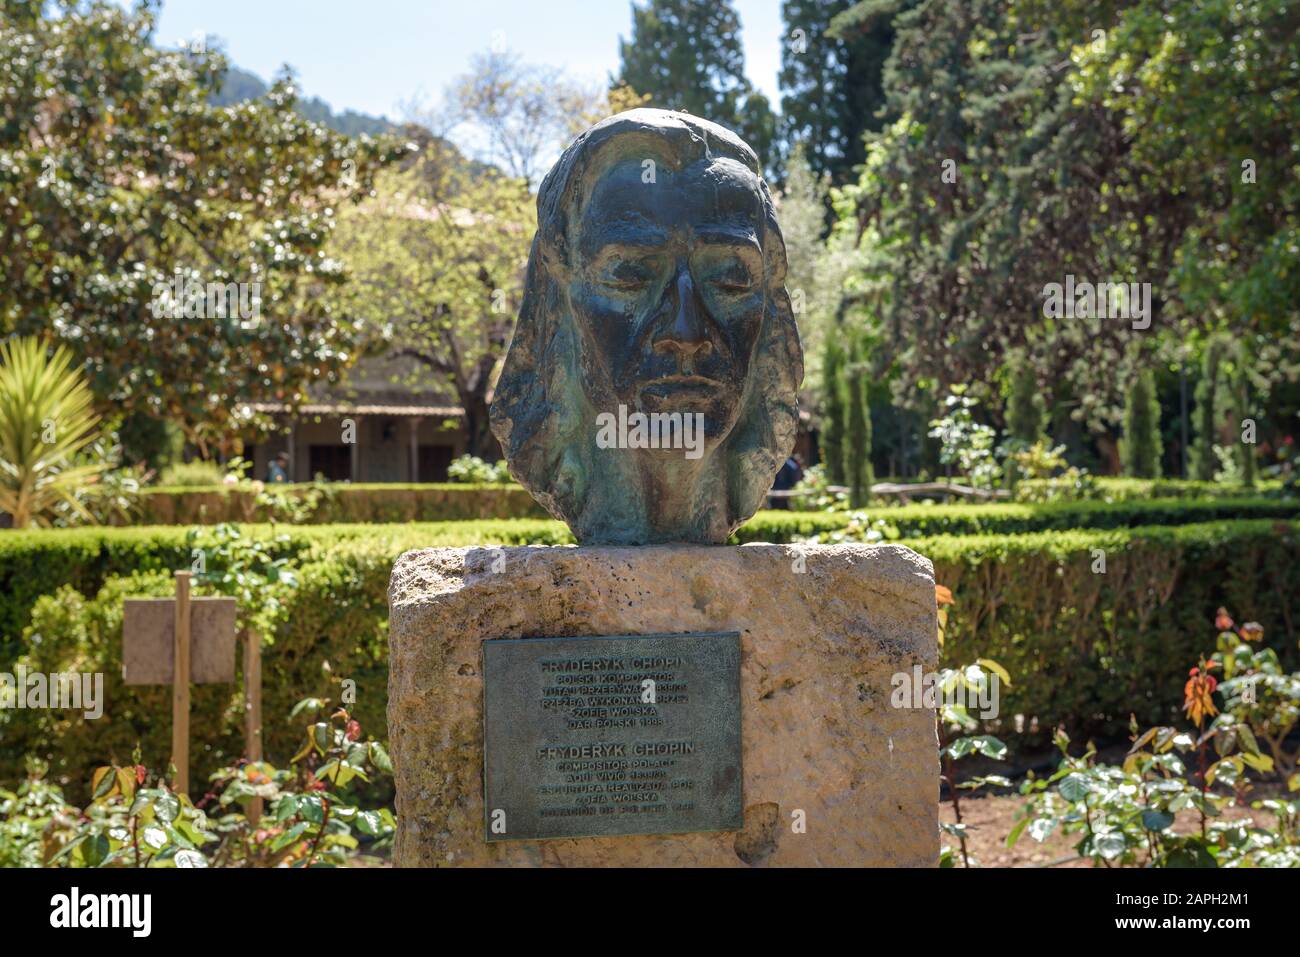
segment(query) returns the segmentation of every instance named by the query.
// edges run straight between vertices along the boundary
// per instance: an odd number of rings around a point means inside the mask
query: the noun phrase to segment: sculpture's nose
[[[696,357],[703,358],[712,351],[712,345],[708,337],[703,316],[704,312],[688,268],[681,268],[675,286],[676,302],[671,323],[664,323],[654,338],[653,347],[656,352],[664,354],[675,354],[680,359],[688,363]]]

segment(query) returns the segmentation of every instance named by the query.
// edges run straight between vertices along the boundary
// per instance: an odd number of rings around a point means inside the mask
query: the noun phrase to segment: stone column
[[[389,733],[397,787],[396,865],[403,866],[743,866],[933,866],[937,863],[939,765],[934,711],[891,707],[892,677],[937,668],[935,593],[931,562],[901,545],[544,547],[431,549],[408,552],[396,562],[390,587]],[[483,642],[497,639],[699,633],[739,632],[743,828],[739,831],[486,842],[484,795]]]
[[[411,483],[418,483],[419,479],[418,445],[419,435],[419,426],[422,420],[420,416],[414,416],[407,419],[408,425],[409,449],[408,453],[409,459],[408,475]]]

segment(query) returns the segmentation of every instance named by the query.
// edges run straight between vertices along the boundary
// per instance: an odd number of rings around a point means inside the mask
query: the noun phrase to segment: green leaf
[[[1130,749],[1130,754],[1142,749],[1148,743],[1154,739],[1161,730],[1158,726],[1149,729],[1136,739]]]
[[[1082,774],[1072,773],[1067,775],[1059,782],[1058,789],[1061,796],[1072,803],[1076,803],[1083,800],[1087,796],[1091,789],[1089,781]]]
[[[1243,749],[1247,754],[1254,755],[1260,755],[1260,749],[1257,740],[1249,726],[1243,723],[1237,726],[1237,734]]]
[[[141,789],[136,794],[128,811],[128,815],[133,817],[138,816],[151,806],[160,792],[156,789]]]
[[[1127,848],[1128,844],[1123,832],[1117,831],[1109,831],[1095,835],[1094,845],[1098,853],[1105,859],[1112,860],[1121,856]]]
[[[1009,688],[1012,684],[1009,672],[1002,666],[995,661],[990,659],[980,658],[975,662],[982,667],[996,674],[1000,680],[1002,684]]]
[[[105,860],[111,849],[108,837],[103,834],[95,834],[81,845],[82,858],[88,867],[99,867]]]
[[[975,750],[994,760],[1002,760],[1007,752],[1007,746],[997,738],[988,735],[974,737],[973,744]]]
[[[1259,772],[1264,773],[1271,773],[1274,769],[1274,762],[1272,757],[1258,753],[1243,752],[1240,756],[1246,765]]]
[[[288,847],[297,841],[308,828],[308,824],[304,822],[299,822],[283,833],[275,838],[271,843],[271,848],[272,852],[278,852]]]
[[[162,792],[153,803],[156,813],[160,821],[169,824],[176,819],[180,811],[180,803],[176,795],[170,792]]]
[[[390,757],[382,745],[376,741],[371,741],[368,745],[370,760],[374,767],[382,772],[389,774],[393,774],[393,768]]]
[[[1164,857],[1164,866],[1171,868],[1217,868],[1217,861],[1200,842],[1191,841],[1174,849]]]
[[[313,715],[317,713],[327,705],[324,699],[308,697],[297,702],[291,711],[289,717],[290,721],[296,718],[305,711]]]
[[[324,809],[322,799],[315,795],[309,795],[301,798],[299,804],[299,812],[306,821],[319,824],[324,821]]]
[[[283,822],[294,816],[298,811],[300,798],[296,795],[285,795],[276,805],[275,810],[275,819],[279,822]]]
[[[1144,829],[1155,831],[1162,831],[1171,826],[1175,820],[1175,816],[1164,811],[1148,808],[1141,811],[1141,818]]]
[[[96,800],[109,794],[113,789],[116,783],[115,769],[111,767],[99,767],[92,776],[92,799]]]
[[[959,759],[974,751],[974,742],[972,738],[966,737],[961,737],[951,742],[946,749],[948,755],[954,759]]]
[[[1029,834],[1035,841],[1042,842],[1050,835],[1055,828],[1058,822],[1057,818],[1035,818],[1030,823],[1028,827]]]

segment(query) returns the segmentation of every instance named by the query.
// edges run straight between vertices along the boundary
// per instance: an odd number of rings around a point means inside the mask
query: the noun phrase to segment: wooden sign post
[[[179,571],[175,573],[176,597],[174,604],[173,686],[172,763],[176,769],[175,787],[180,792],[189,793],[189,729],[190,707],[190,572]]]
[[[246,758],[250,762],[259,762],[263,760],[261,708],[261,671],[260,636],[253,629],[249,628],[243,632],[244,690]],[[263,810],[263,798],[257,797],[251,801],[246,815],[250,824],[257,825]]]
[[[172,763],[176,769],[175,789],[179,792],[189,792],[190,683],[227,683],[235,680],[234,657],[237,609],[236,599],[228,597],[191,597],[191,576],[189,571],[175,572],[175,599],[126,599],[124,603],[123,644],[123,678],[127,685],[172,684]],[[262,761],[260,636],[249,627],[239,637],[243,647],[244,671],[245,751],[249,762]],[[263,810],[261,797],[252,802],[247,816],[250,822],[256,824]]]

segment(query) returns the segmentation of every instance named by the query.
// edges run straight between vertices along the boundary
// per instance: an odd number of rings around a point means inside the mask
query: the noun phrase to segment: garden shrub
[[[1153,479],[1161,477],[1161,460],[1163,448],[1160,432],[1160,407],[1156,391],[1154,374],[1149,368],[1138,372],[1127,393],[1123,414],[1124,436],[1120,439],[1119,448],[1125,474],[1132,477]]]
[[[21,663],[30,672],[103,672],[103,717],[90,721],[74,710],[0,710],[0,782],[21,779],[24,756],[32,754],[49,763],[49,775],[80,800],[89,768],[106,763],[129,764],[138,744],[145,764],[165,768],[171,745],[171,686],[128,686],[122,682],[122,626],[124,597],[172,595],[174,590],[171,573],[153,572],[109,579],[97,592],[87,597],[68,584],[36,602],[25,636],[26,652],[5,669],[11,672]],[[263,744],[268,758],[286,764],[298,745],[302,726],[284,720],[298,700],[309,696],[341,701],[342,680],[354,680],[356,698],[348,710],[374,738],[386,737],[387,631],[387,586],[394,556],[385,543],[352,542],[337,556],[307,561],[299,567],[296,587],[276,590],[280,606],[270,633],[263,635]],[[230,684],[195,684],[191,691],[191,779],[197,784],[218,768],[235,763],[243,752],[242,661],[237,653],[238,680]]]
[[[1258,497],[1202,501],[1173,499],[1111,503],[1086,501],[1074,502],[967,504],[923,504],[867,509],[864,514],[885,524],[896,538],[905,539],[937,535],[1006,534],[1082,528],[1106,529],[1155,525],[1178,525],[1239,518],[1288,518],[1300,515],[1300,500],[1262,498]],[[739,542],[786,542],[844,528],[861,512],[786,512],[762,511],[735,532],[732,539]]]
[[[1167,723],[1179,707],[1187,662],[1214,649],[1204,637],[1203,621],[1223,604],[1264,625],[1267,644],[1294,670],[1300,565],[1300,526],[1293,522],[1236,520],[1172,527],[927,537],[907,542],[934,562],[937,581],[953,593],[942,655],[945,664],[994,659],[1015,677],[1003,696],[1000,735],[1017,741],[1014,714],[1026,718],[1019,740],[1047,736],[1058,722],[1076,733],[1119,733],[1134,713],[1143,724]],[[139,741],[148,763],[160,764],[169,748],[170,698],[168,687],[125,687],[120,677],[122,599],[129,594],[170,595],[172,570],[183,556],[183,528],[43,533],[44,549],[73,580],[36,602],[19,646],[31,671],[104,671],[106,715],[93,723],[57,711],[0,710],[0,782],[14,782],[23,777],[22,754],[39,754],[68,785],[86,780],[88,769],[106,762],[124,763]],[[392,561],[407,548],[448,544],[560,544],[571,540],[556,522],[519,521],[376,527],[359,525],[297,528],[280,547],[298,561],[297,586],[276,592],[279,604],[263,640],[265,743],[268,760],[285,762],[299,730],[278,720],[300,697],[340,698],[342,679],[356,681],[356,701],[348,707],[377,740],[386,737],[387,590]],[[239,684],[194,686],[193,755],[195,781],[236,759],[243,748]],[[822,515],[783,515],[809,530]],[[150,567],[133,576],[124,565],[130,556]],[[51,539],[77,543],[63,557]],[[269,535],[270,528],[253,526],[244,532]],[[1099,551],[1104,552],[1105,572],[1096,571]],[[18,550],[11,544],[4,554],[10,564]]]
[[[192,559],[185,526],[7,532],[0,536],[0,664],[18,654],[18,640],[35,599],[69,583],[84,595],[94,595],[110,577],[141,571],[171,571],[190,566]],[[1062,502],[1031,504],[988,504],[916,505],[870,510],[871,519],[881,519],[899,539],[940,535],[1009,534],[1077,528],[1118,528],[1148,525],[1177,525],[1228,519],[1290,518],[1300,513],[1299,500],[1255,498],[1202,501]],[[351,524],[283,526],[245,525],[250,534],[266,537],[288,536],[273,549],[289,558],[301,557],[308,548],[359,541],[383,542],[393,556],[408,548],[469,545],[571,544],[574,540],[564,524],[550,519],[494,519],[403,524]],[[855,513],[772,511],[760,512],[733,535],[733,542],[791,542],[847,528]]]
[[[13,658],[18,649],[17,642],[34,601],[68,583],[84,595],[94,595],[110,577],[141,571],[167,571],[189,568],[193,559],[187,539],[190,529],[180,526],[103,528],[6,532],[0,535],[0,663]],[[385,542],[393,556],[408,548],[484,544],[565,544],[574,541],[563,524],[552,520],[522,519],[392,525],[347,524],[299,527],[260,525],[239,526],[249,534],[269,539],[285,537],[273,545],[276,552],[295,559],[311,548],[361,541]]]
[[[1226,521],[1183,526],[1037,533],[1000,536],[938,537],[907,542],[934,562],[937,582],[951,589],[955,602],[949,612],[942,656],[947,663],[993,658],[1015,677],[1000,703],[1004,728],[1017,713],[1025,718],[1020,733],[1044,742],[1058,723],[1073,735],[1122,734],[1133,714],[1140,724],[1169,724],[1177,715],[1188,662],[1214,651],[1214,638],[1206,638],[1203,623],[1225,604],[1263,625],[1267,641],[1291,671],[1295,668],[1300,574],[1300,524],[1276,521]]]
[[[311,497],[311,507],[304,520],[314,523],[442,521],[545,516],[544,512],[521,486],[513,484],[468,484],[464,483],[398,484],[311,483],[290,485],[267,485],[260,504],[257,492],[247,487],[206,486],[202,487],[156,487],[145,489],[141,497],[141,523],[162,525],[183,524],[214,524],[233,521],[269,521],[279,517],[270,505],[269,496]]]
[[[1017,485],[1013,495],[1020,501],[1043,501],[1051,499],[1085,499],[1114,502],[1174,498],[1236,498],[1263,493],[1278,495],[1283,491],[1282,482],[1275,480],[1256,483],[1253,488],[1247,489],[1236,483],[1172,479],[1143,479],[1123,477],[1092,477],[1090,482],[1080,483],[1063,478],[1022,480]]]

